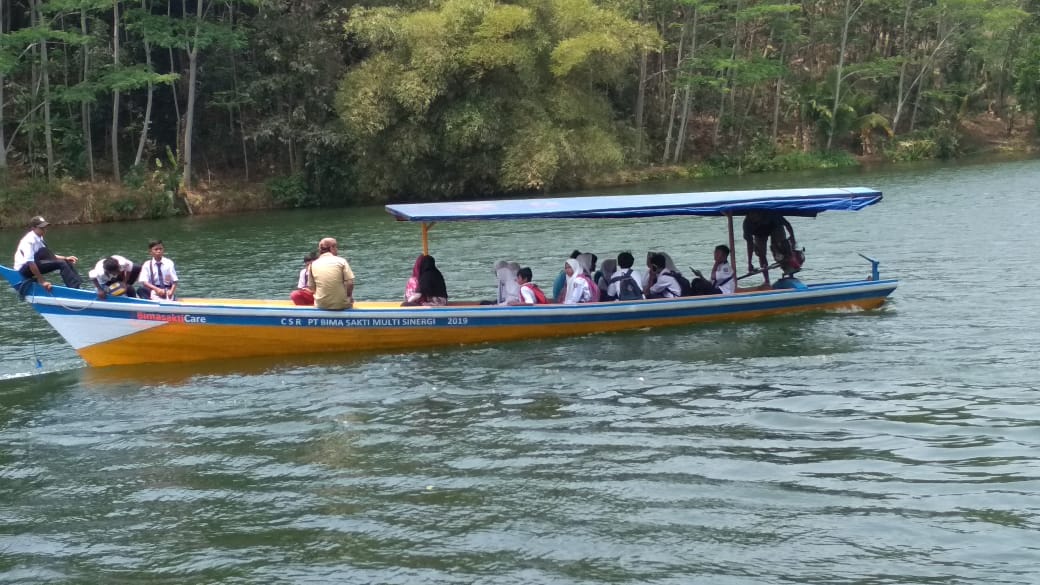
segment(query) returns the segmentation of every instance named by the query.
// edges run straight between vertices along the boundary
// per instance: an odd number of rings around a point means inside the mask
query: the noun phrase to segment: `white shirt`
[[[645,290],[645,276],[641,272],[634,269],[620,269],[613,274],[611,280],[620,277],[628,271],[631,271],[631,275],[634,280],[641,290]],[[610,283],[607,290],[607,294],[612,298],[617,298],[620,291],[620,279],[619,281]]]
[[[728,262],[719,265],[713,269],[713,283],[725,294],[731,294],[735,292],[736,282],[732,268]]]
[[[520,301],[527,304],[537,304],[537,299],[531,287],[521,286],[520,289]]]
[[[93,269],[88,272],[88,278],[103,281],[105,276],[105,271],[103,266],[105,259],[100,259],[95,265]],[[118,261],[120,270],[126,272],[132,270],[133,266],[133,262],[126,258],[119,255],[110,256]]]
[[[656,298],[671,298],[681,296],[681,288],[677,281],[671,276],[671,273],[666,271],[659,274],[654,285],[651,286],[650,291]]]
[[[46,247],[43,237],[39,235],[31,229],[20,241],[16,250],[14,257],[13,269],[17,271],[21,269],[27,262],[34,262],[35,256],[38,251]]]
[[[308,270],[306,266],[300,271],[299,275],[297,289],[306,289],[307,287]]]
[[[587,279],[580,277],[574,277],[567,290],[566,296],[563,302],[565,304],[575,304],[589,302],[591,301],[591,291]]]
[[[169,288],[174,283],[179,281],[173,261],[167,258],[163,257],[157,266],[154,259],[150,259],[143,263],[139,280],[163,288]]]

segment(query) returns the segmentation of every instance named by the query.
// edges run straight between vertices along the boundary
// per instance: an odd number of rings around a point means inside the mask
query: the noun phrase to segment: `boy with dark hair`
[[[734,272],[731,266],[728,262],[730,251],[729,247],[725,245],[717,245],[714,251],[714,263],[711,274],[711,282],[713,286],[717,288],[724,294],[731,294],[735,292],[736,286],[736,281]]]
[[[618,272],[614,274],[610,280],[606,295],[612,300],[638,300],[643,299],[644,279],[642,274],[632,268],[634,261],[633,255],[626,250],[617,255]]]
[[[175,300],[175,294],[179,281],[173,261],[164,257],[164,246],[162,240],[151,240],[148,245],[151,258],[142,265],[141,272],[144,277],[138,291],[140,298],[149,298],[153,300]]]
[[[532,282],[533,276],[532,270],[528,267],[524,267],[519,270],[517,274],[516,280],[520,287],[520,299],[517,301],[511,301],[509,305],[524,305],[547,304],[548,300],[544,294],[537,285]]]
[[[99,261],[88,274],[97,291],[98,299],[103,300],[110,296],[125,296],[133,298],[137,296],[133,286],[137,281],[141,272],[141,266],[120,255],[112,255]]]
[[[651,274],[647,285],[644,290],[645,297],[649,299],[664,298],[673,298],[682,296],[682,287],[671,271],[666,268],[666,259],[663,253],[655,253],[650,258],[650,263]]]

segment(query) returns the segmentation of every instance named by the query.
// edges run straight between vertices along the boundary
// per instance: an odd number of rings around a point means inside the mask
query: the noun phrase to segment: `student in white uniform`
[[[98,298],[104,300],[108,295],[135,297],[137,296],[133,286],[137,282],[141,269],[141,265],[135,265],[131,260],[119,255],[112,255],[98,261],[94,268],[88,272],[88,276],[96,288]]]
[[[138,291],[140,297],[155,300],[175,300],[175,295],[179,280],[173,261],[168,258],[164,257],[164,246],[161,240],[149,241],[149,251],[152,258],[142,264],[140,281],[141,285]]]
[[[711,274],[711,281],[714,286],[721,290],[722,294],[731,294],[735,292],[736,284],[736,279],[732,267],[728,261],[730,250],[728,246],[724,245],[719,245],[715,248],[714,255],[714,263]]]

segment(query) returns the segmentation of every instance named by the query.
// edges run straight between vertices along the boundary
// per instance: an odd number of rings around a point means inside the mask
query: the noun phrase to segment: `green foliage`
[[[306,207],[313,206],[316,202],[314,195],[308,191],[306,178],[301,174],[292,175],[270,178],[266,184],[267,188],[274,200],[281,205],[289,207]]]
[[[577,183],[583,178],[618,167],[624,160],[613,108],[603,92],[619,80],[632,52],[660,42],[652,32],[616,12],[596,6],[588,0],[528,0],[505,6],[486,0],[444,0],[436,9],[405,13],[396,9],[354,9],[347,31],[366,44],[372,54],[346,75],[337,97],[337,107],[350,139],[365,156],[358,177],[361,192],[435,199],[466,193],[539,190]]]
[[[885,156],[888,160],[896,162],[908,162],[935,159],[948,159],[953,158],[961,154],[960,136],[955,128],[947,123],[939,126],[903,137],[891,143],[884,151]]]

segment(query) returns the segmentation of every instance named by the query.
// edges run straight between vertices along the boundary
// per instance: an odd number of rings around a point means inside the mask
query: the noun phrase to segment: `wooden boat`
[[[874,260],[869,279],[807,284],[796,289],[754,291],[735,294],[573,305],[493,306],[458,302],[444,307],[401,307],[399,302],[357,302],[352,310],[328,311],[277,300],[201,299],[158,301],[113,297],[100,301],[92,291],[54,286],[50,294],[34,281],[23,285],[20,274],[0,265],[0,273],[47,321],[92,367],[338,352],[387,351],[460,344],[491,343],[746,319],[813,310],[877,308],[897,288],[897,280],[881,280]],[[733,219],[753,210],[770,210],[789,216],[813,216],[829,210],[857,211],[882,200],[882,193],[868,188],[832,188],[620,196],[605,196],[387,205],[386,210],[398,220],[421,223],[424,254],[428,252],[428,231],[435,222],[510,220],[545,218],[621,218],[694,215],[727,217],[734,256]]]

